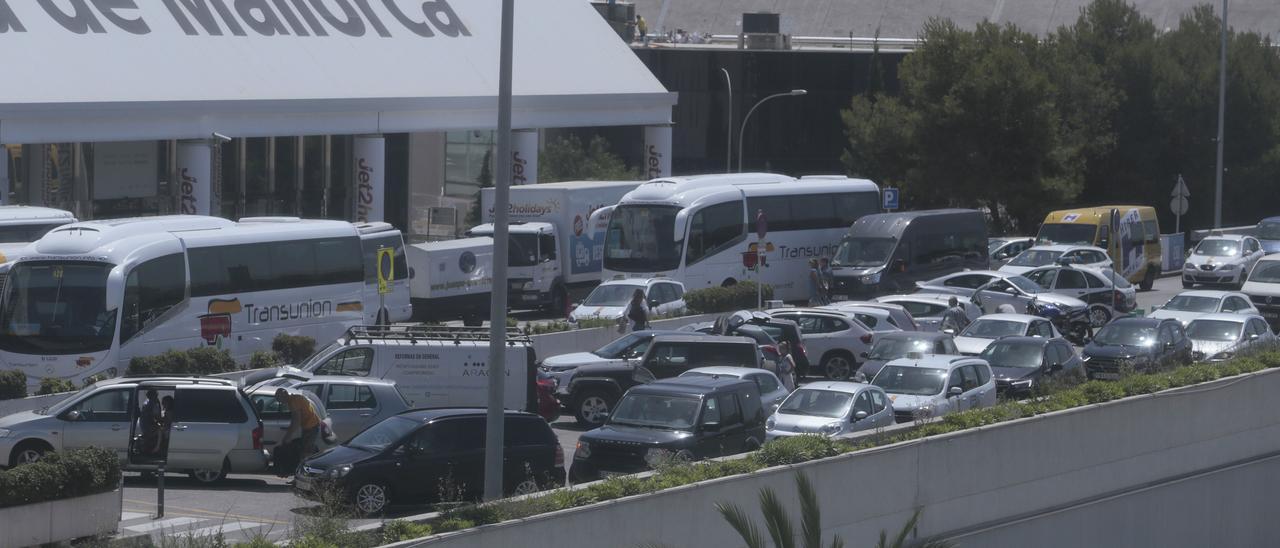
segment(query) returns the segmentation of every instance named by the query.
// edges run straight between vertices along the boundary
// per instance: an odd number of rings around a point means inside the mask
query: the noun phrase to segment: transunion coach
[[[860,216],[879,212],[880,190],[872,181],[835,176],[808,176],[800,178],[764,173],[748,173],[676,177],[651,181],[624,196],[610,212],[603,257],[603,278],[666,276],[684,283],[688,290],[732,285],[740,281],[761,279],[774,288],[774,299],[793,301],[808,299],[807,276],[809,259],[832,257],[846,231]],[[765,259],[758,273],[754,271],[757,250],[756,217],[763,210],[768,230],[763,242]]]
[[[354,325],[371,323],[380,314],[390,321],[401,321],[410,317],[407,271],[390,282],[391,295],[378,295],[375,258],[379,247],[395,247],[403,268],[403,242],[399,232],[379,224],[357,225],[348,222],[277,217],[244,219],[239,222],[203,216],[164,216],[74,223],[54,229],[30,247],[25,255],[3,266],[8,278],[0,297],[0,368],[24,371],[31,385],[46,377],[64,378],[80,384],[87,376],[124,374],[131,357],[157,355],[167,350],[211,346],[227,350],[238,362],[246,363],[253,352],[269,349],[276,334],[305,335],[320,341],[332,341]]]

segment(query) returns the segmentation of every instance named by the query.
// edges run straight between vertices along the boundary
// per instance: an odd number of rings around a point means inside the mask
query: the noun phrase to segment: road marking
[[[171,510],[175,510],[203,517],[230,518],[258,521],[270,524],[283,525],[291,525],[290,522],[275,520],[266,517],[258,516],[251,516],[189,508],[174,506],[166,503],[166,511]],[[123,499],[127,502],[138,505],[155,507],[154,503],[143,501],[128,499]]]
[[[194,537],[199,537],[213,535],[219,533],[226,533],[248,529],[267,526],[268,524],[252,522],[237,522],[232,524],[223,524],[216,526],[199,529],[191,531],[188,534]]]
[[[198,522],[203,520],[198,518],[184,517],[178,517],[149,523],[126,527],[127,530],[137,533],[146,533],[157,530],[168,528],[172,529],[180,526]]]
[[[122,512],[121,519],[122,522],[145,517],[148,517],[152,514],[140,512],[130,512],[126,511]]]

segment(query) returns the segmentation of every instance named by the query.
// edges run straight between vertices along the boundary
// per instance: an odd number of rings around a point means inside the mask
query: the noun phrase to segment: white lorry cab
[[[228,351],[237,362],[247,363],[253,351],[268,350],[277,334],[304,335],[320,341],[334,340],[352,326],[365,324],[370,310],[392,322],[409,319],[408,307],[391,307],[379,313],[386,299],[365,282],[373,265],[364,265],[366,241],[357,225],[342,221],[260,218],[239,222],[204,216],[164,216],[81,222],[58,227],[30,246],[29,253],[0,267],[8,276],[0,297],[0,368],[24,371],[31,385],[46,377],[68,379],[77,384],[94,375],[117,376],[125,371],[132,357],[157,355],[169,350],[213,346]],[[398,231],[383,234],[399,238]]]
[[[490,341],[488,329],[428,326],[355,326],[330,345],[322,348],[298,366],[311,374],[372,378],[394,381],[397,389],[412,408],[464,407],[486,407],[488,399],[488,366]],[[508,330],[505,367],[504,409],[537,412],[535,353],[528,337],[515,330]]]
[[[580,181],[516,186],[511,187],[509,211],[508,294],[511,307],[519,309],[544,308],[559,313],[568,313],[571,289],[589,289],[600,282],[604,244],[604,233],[609,216],[592,214],[616,204],[624,195],[640,186],[643,181]],[[481,204],[485,223],[469,230],[469,236],[493,236],[494,189],[481,189]]]
[[[764,173],[741,173],[676,177],[652,180],[626,195],[609,214],[603,261],[603,279],[667,277],[682,282],[689,291],[719,286],[729,286],[745,280],[760,280],[774,287],[774,298],[787,301],[807,300],[809,260],[832,257],[850,226],[862,216],[879,212],[880,190],[872,181],[835,176],[808,176],[800,178]],[[768,231],[762,241],[757,236],[757,217],[763,211]],[[764,245],[763,263],[756,273],[757,246]]]
[[[21,205],[0,205],[0,263],[17,257],[28,244],[37,240],[56,227],[76,222],[74,214],[69,211],[51,208]]]
[[[418,321],[462,319],[466,325],[477,326],[489,316],[489,307],[493,284],[493,239],[489,237],[473,237],[446,241],[411,244],[408,248],[408,262],[413,273],[410,282],[414,320]]]

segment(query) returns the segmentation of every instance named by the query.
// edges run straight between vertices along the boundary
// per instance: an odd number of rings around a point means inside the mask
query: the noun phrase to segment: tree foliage
[[[572,133],[564,137],[547,143],[539,157],[538,176],[539,182],[553,182],[583,180],[638,180],[639,174],[636,170],[628,169],[622,159],[611,151],[609,142],[603,137],[597,135],[584,145],[581,139]]]
[[[1040,39],[1013,26],[982,23],[973,29],[961,29],[948,20],[930,20],[922,30],[923,46],[903,61],[899,73],[903,88],[897,97],[874,93],[856,98],[842,116],[849,142],[844,161],[851,173],[904,189],[904,198],[913,207],[962,206],[988,209],[996,229],[1032,232],[1048,210],[1074,205],[1128,202],[1154,205],[1173,223],[1165,203],[1179,173],[1185,177],[1193,196],[1189,225],[1205,226],[1212,221],[1220,22],[1211,6],[1200,6],[1184,15],[1177,28],[1162,33],[1125,0],[1097,0],[1082,9],[1077,21]],[[1280,178],[1280,56],[1268,40],[1252,33],[1231,32],[1229,45],[1225,177],[1225,222],[1247,224],[1273,212],[1267,202],[1249,198],[1266,194]]]

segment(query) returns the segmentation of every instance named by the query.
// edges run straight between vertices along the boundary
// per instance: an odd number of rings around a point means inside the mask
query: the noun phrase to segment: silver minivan
[[[162,398],[171,397],[173,403],[167,431],[167,471],[188,472],[195,480],[208,483],[219,481],[228,473],[256,473],[266,470],[269,456],[262,446],[263,425],[254,408],[235,383],[226,379],[187,377],[158,377],[138,378],[123,377],[101,381],[51,407],[0,417],[0,464],[14,466],[38,460],[46,453],[94,446],[115,450],[124,464],[130,463],[131,435],[139,432],[135,420],[149,389],[155,389]]]

